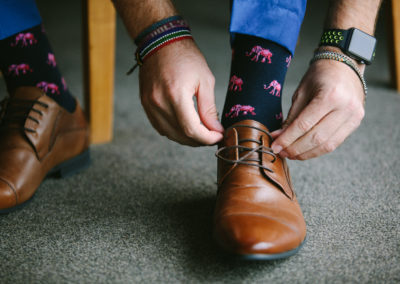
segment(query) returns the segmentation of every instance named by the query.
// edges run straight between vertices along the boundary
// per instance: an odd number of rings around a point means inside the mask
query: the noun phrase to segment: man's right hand
[[[193,40],[182,40],[163,47],[148,58],[140,68],[139,74],[141,102],[148,117],[154,128],[162,135],[181,144],[191,146],[214,145],[223,138],[223,128],[218,118],[214,94],[214,87],[215,79],[202,55]],[[198,112],[197,113],[193,99],[196,95]]]

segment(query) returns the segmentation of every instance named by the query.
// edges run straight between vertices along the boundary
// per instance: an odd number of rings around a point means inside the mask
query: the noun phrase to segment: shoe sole
[[[302,248],[306,241],[306,237],[303,242],[296,248],[292,250],[283,253],[275,254],[248,254],[236,255],[236,257],[242,260],[251,261],[270,261],[284,259],[294,255],[295,254]]]
[[[89,149],[79,155],[64,162],[56,166],[48,172],[46,178],[51,177],[61,178],[65,178],[73,175],[83,170],[87,169],[90,165],[91,161],[90,155],[90,151]]]
[[[65,178],[73,175],[89,167],[91,162],[90,155],[90,151],[89,149],[79,155],[72,158],[56,166],[48,172],[45,178],[55,177],[56,178]],[[36,191],[32,197],[23,203],[10,208],[0,210],[0,214],[7,214],[20,209],[28,204],[34,198]]]

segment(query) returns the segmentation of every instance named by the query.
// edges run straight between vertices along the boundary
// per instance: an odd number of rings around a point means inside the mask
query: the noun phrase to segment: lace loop
[[[215,152],[216,157],[230,164],[239,164],[258,167],[268,171],[272,173],[275,171],[263,165],[261,159],[249,158],[253,153],[265,154],[269,155],[273,157],[271,164],[275,162],[277,158],[275,153],[273,153],[272,148],[262,145],[262,142],[257,140],[251,139],[241,139],[238,141],[238,145],[226,146],[220,148]],[[224,157],[223,152],[229,151],[231,150],[236,150],[240,152],[249,152],[242,156],[237,159],[231,159]],[[254,126],[246,125],[234,125],[226,129],[240,127],[252,128],[260,131],[264,133],[272,140],[271,134],[267,132]],[[254,148],[245,146],[240,144],[246,142],[252,142],[258,144],[258,146]],[[249,163],[251,162],[259,162],[257,163]]]
[[[6,98],[0,103],[1,109],[0,126],[0,130],[5,129],[17,129],[26,131],[31,132],[36,132],[36,130],[29,128],[25,127],[25,121],[28,119],[33,121],[39,125],[39,120],[35,118],[30,115],[30,111],[33,111],[37,113],[41,116],[43,116],[43,112],[40,110],[35,108],[35,105],[39,105],[45,108],[49,107],[47,104],[37,100],[22,99],[16,98]]]

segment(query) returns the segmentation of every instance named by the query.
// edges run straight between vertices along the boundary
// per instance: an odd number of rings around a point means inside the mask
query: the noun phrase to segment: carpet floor
[[[366,107],[366,116],[360,127],[334,153],[305,162],[290,162],[292,177],[308,228],[308,241],[298,254],[288,259],[270,262],[244,262],[226,255],[217,248],[211,237],[211,224],[216,192],[216,160],[213,147],[193,148],[178,145],[157,134],[151,127],[140,104],[137,75],[125,76],[126,71],[132,66],[134,47],[119,19],[118,21],[116,67],[114,138],[111,144],[91,146],[93,164],[87,170],[67,179],[48,179],[41,186],[32,202],[22,210],[0,217],[0,283],[194,283],[198,282],[257,283],[400,283],[400,95],[389,87],[389,66],[386,42],[385,18],[381,17],[377,28],[378,46],[376,62],[366,70],[369,91]],[[230,56],[228,28],[229,22],[228,1],[181,1],[174,1],[182,14],[189,20],[199,47],[203,51],[216,78],[216,98],[218,109],[222,110],[229,73]],[[82,100],[81,35],[81,8],[79,0],[67,1],[38,0],[46,28],[50,36],[61,69],[72,91]],[[325,6],[320,1],[310,0],[298,47],[289,72],[284,90],[284,107],[287,114],[291,97],[305,70],[321,32]],[[5,95],[4,83],[0,83],[1,93]]]

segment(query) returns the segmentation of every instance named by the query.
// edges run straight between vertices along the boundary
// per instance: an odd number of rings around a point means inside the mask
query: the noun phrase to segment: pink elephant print
[[[246,56],[254,56],[251,58],[251,62],[252,61],[258,62],[260,55],[262,58],[261,62],[264,63],[265,63],[267,59],[269,64],[271,63],[272,52],[268,49],[265,49],[260,46],[254,46],[251,50],[250,52],[246,52]]]
[[[23,47],[30,45],[36,44],[37,42],[36,38],[35,38],[34,34],[30,33],[20,33],[15,36],[15,42],[10,44],[13,47],[19,45],[20,45]]]
[[[67,84],[63,76],[61,79],[62,86],[64,91],[68,90],[67,89]]]
[[[242,91],[242,88],[243,80],[235,75],[233,75],[230,80],[229,86],[229,90],[237,91]]]
[[[232,107],[229,112],[224,115],[227,117],[234,118],[239,116],[240,112],[242,112],[242,115],[246,115],[249,113],[253,115],[256,115],[255,111],[254,113],[255,108],[249,105],[243,105],[237,104]]]
[[[281,87],[281,86],[278,82],[277,80],[273,80],[269,85],[268,88],[264,83],[264,89],[267,90],[271,88],[272,88],[270,92],[269,93],[277,97],[280,97]]]
[[[48,58],[46,62],[49,65],[53,67],[56,67],[56,63],[54,54],[52,53],[48,53]]]
[[[40,88],[43,92],[47,93],[50,92],[52,94],[60,94],[59,89],[59,88],[56,84],[52,83],[47,83],[49,82],[42,81],[37,84],[36,87]]]
[[[288,66],[289,68],[292,58],[291,54],[289,57],[286,57],[287,68]]]
[[[29,65],[27,64],[21,63],[23,64],[13,64],[9,66],[8,70],[8,74],[15,76],[18,76],[22,74],[26,74],[33,71]]]

